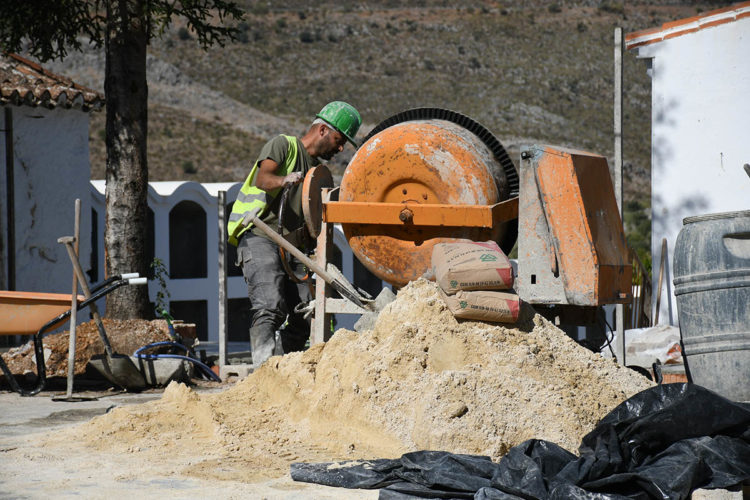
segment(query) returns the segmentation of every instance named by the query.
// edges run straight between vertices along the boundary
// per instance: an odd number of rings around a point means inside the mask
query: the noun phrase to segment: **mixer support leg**
[[[331,320],[331,314],[327,312],[327,299],[330,295],[330,286],[322,279],[316,276],[315,285],[315,306],[314,317],[311,328],[310,344],[312,345],[326,341],[330,338],[331,334],[330,324]],[[321,227],[321,231],[317,238],[317,242],[315,255],[316,263],[324,269],[327,268],[328,255],[331,249],[332,234],[332,226],[323,220]],[[328,189],[324,188],[322,194],[323,200],[327,199],[328,193]]]

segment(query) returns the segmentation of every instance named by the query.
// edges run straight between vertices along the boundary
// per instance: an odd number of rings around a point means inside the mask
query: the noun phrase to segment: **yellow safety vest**
[[[255,178],[261,161],[256,161],[248,176],[242,186],[230,214],[227,230],[229,235],[228,242],[237,247],[240,236],[252,226],[242,227],[241,223],[247,213],[251,213],[259,217],[265,215],[266,210],[281,190],[281,187],[270,191],[265,191],[255,186]],[[285,176],[292,172],[295,166],[298,155],[297,141],[295,137],[284,135],[289,145],[285,161],[280,170],[275,173],[281,176]]]

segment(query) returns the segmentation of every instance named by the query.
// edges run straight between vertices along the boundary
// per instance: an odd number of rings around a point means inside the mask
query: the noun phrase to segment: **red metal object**
[[[491,229],[499,223],[518,218],[518,197],[508,200],[491,205],[458,205],[420,204],[409,201],[402,203],[348,202],[330,202],[325,204],[323,210],[323,217],[327,222],[345,224],[383,224],[388,225],[411,224],[418,226],[436,226],[471,227]]]
[[[532,303],[561,304],[588,306],[626,302],[631,298],[632,266],[607,163],[604,157],[581,151],[545,146],[536,146],[524,152],[521,168],[521,192],[519,226],[519,261],[518,292],[525,301]]]
[[[17,291],[0,291],[0,335],[29,335],[34,334],[49,321],[71,308],[71,294],[42,293]],[[78,299],[81,303],[85,297],[78,295]],[[54,328],[68,320],[62,319]]]
[[[322,219],[322,199],[321,194],[323,188],[333,188],[333,179],[330,171],[327,166],[321,164],[309,170],[304,179],[302,189],[302,204],[303,216],[311,236],[315,238],[320,234]]]
[[[324,219],[328,222],[340,222],[353,252],[366,267],[377,276],[394,285],[401,286],[420,277],[432,278],[430,259],[433,246],[438,243],[468,239],[474,241],[500,241],[505,231],[502,221],[514,218],[517,213],[515,202],[497,205],[502,199],[498,186],[505,184],[504,173],[488,147],[471,132],[454,123],[440,120],[423,120],[400,123],[386,128],[369,139],[359,150],[348,166],[342,179],[338,202],[325,202]]]

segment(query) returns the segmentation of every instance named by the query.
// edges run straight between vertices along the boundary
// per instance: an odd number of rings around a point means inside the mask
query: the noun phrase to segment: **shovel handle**
[[[307,267],[319,276],[327,283],[333,285],[335,279],[329,273],[314,261],[308,257],[266,224],[255,216],[247,213],[242,223],[245,227],[251,224],[262,230],[270,239],[290,253]]]
[[[273,241],[285,250],[289,252],[324,281],[330,285],[344,297],[361,307],[365,308],[366,306],[358,296],[341,283],[321,266],[311,259],[262,221],[258,217],[248,213],[241,222],[245,226],[252,224],[260,229]]]
[[[64,244],[71,260],[75,274],[77,277],[83,291],[86,299],[91,298],[91,293],[73,246],[72,238],[60,238],[58,241]],[[103,323],[96,304],[92,302],[89,306],[92,315],[97,325],[98,331],[106,352],[110,359],[113,355],[113,351],[104,329]]]

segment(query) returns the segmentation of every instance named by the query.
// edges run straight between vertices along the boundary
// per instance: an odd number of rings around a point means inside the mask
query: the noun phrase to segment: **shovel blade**
[[[93,367],[109,381],[113,384],[129,391],[139,391],[145,389],[147,386],[144,376],[129,356],[114,354],[111,356],[104,354],[103,355],[93,356],[89,362]]]

